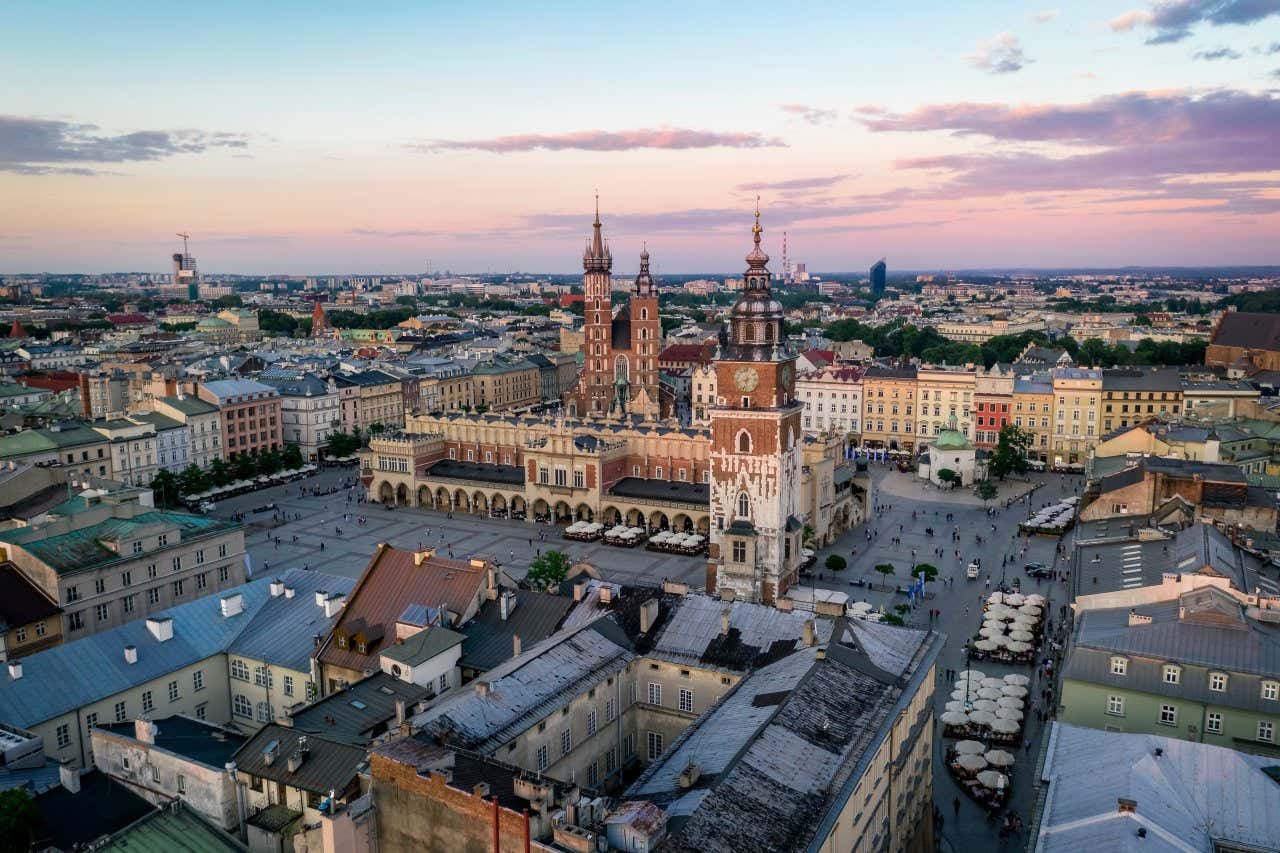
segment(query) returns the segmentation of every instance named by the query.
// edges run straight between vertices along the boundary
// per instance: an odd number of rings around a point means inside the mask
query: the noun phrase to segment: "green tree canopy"
[[[1024,473],[1028,468],[1027,455],[1032,447],[1033,435],[1028,431],[1014,424],[1008,424],[1000,429],[996,447],[992,453],[988,464],[989,472],[1002,480],[1010,473]]]
[[[553,586],[557,586],[565,580],[571,564],[569,557],[562,552],[555,550],[550,550],[537,557],[531,565],[525,577],[526,582],[537,591],[545,591]]]
[[[847,562],[844,557],[838,554],[833,553],[828,555],[825,561],[826,568],[833,572],[843,571],[847,566]]]
[[[29,793],[24,788],[16,787],[0,792],[0,853],[26,853],[31,847],[34,835],[40,820],[40,815]]]
[[[978,497],[985,502],[994,498],[998,495],[998,490],[995,484],[988,480],[984,480],[978,484],[975,491]]]

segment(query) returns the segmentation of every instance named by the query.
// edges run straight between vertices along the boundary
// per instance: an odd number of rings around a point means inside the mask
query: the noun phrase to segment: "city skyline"
[[[656,271],[741,270],[741,238],[760,194],[766,251],[780,260],[782,231],[788,231],[792,258],[815,270],[863,270],[884,255],[896,269],[1274,264],[1280,204],[1280,2],[1165,0],[1159,3],[987,4],[979,17],[932,2],[897,10],[806,9],[804,15],[761,5],[618,9],[551,4],[534,18],[515,5],[431,10],[395,4],[351,14],[291,5],[179,9],[142,3],[127,10],[14,4],[0,11],[0,25],[12,38],[0,61],[11,87],[0,118],[0,270],[7,272],[165,271],[180,231],[189,231],[202,270],[229,273],[381,273],[431,269],[576,271],[596,189],[618,269],[633,270],[646,240]]]

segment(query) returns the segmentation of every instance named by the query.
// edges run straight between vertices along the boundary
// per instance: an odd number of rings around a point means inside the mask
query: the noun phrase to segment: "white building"
[[[297,445],[305,460],[316,462],[333,431],[341,429],[340,392],[333,381],[326,382],[311,374],[305,374],[293,379],[269,379],[264,381],[279,391],[281,402],[281,438],[284,443]]]
[[[155,398],[151,403],[154,412],[184,424],[187,435],[187,446],[188,464],[192,463],[206,470],[214,460],[223,458],[221,417],[218,407],[193,396],[179,395],[172,397]]]
[[[833,430],[845,436],[860,434],[860,413],[862,406],[862,378],[865,371],[859,367],[830,367],[800,375],[796,382],[796,396],[805,406],[802,424],[805,432],[814,434],[823,433]]]

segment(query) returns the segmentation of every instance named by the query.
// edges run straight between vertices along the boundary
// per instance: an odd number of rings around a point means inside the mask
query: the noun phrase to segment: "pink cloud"
[[[439,140],[409,145],[409,149],[427,153],[467,150],[501,153],[525,152],[537,150],[557,151],[572,150],[611,152],[642,149],[677,150],[722,147],[746,149],[787,146],[781,139],[752,132],[720,132],[664,127],[660,128],[616,131],[590,130],[553,135],[529,134],[503,136],[491,139]]]
[[[799,103],[781,104],[780,109],[789,114],[796,116],[806,123],[814,125],[821,125],[833,123],[838,116],[837,110],[823,109]]]

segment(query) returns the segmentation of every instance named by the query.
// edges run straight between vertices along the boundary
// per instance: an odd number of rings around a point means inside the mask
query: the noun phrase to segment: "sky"
[[[261,274],[579,271],[596,195],[618,273],[633,271],[646,244],[657,273],[734,273],[743,269],[756,197],[776,273],[785,230],[791,258],[814,271],[861,270],[882,256],[896,269],[1280,263],[1280,0],[1123,0],[1119,2],[675,3],[274,3],[8,2],[0,11],[0,272],[166,271],[184,230],[204,271]]]

